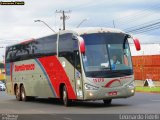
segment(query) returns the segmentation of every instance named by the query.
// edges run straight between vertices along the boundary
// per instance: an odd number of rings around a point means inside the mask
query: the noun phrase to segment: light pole
[[[77,26],[77,28],[79,28],[81,24],[88,20],[88,18],[86,18],[82,20]]]
[[[42,22],[43,23],[50,29],[55,33],[56,33],[48,24],[41,20],[36,20],[33,22]],[[58,47],[59,41],[60,29],[57,34],[57,58],[58,56]]]
[[[34,20],[34,22],[42,22],[44,24],[51,30],[55,33],[56,33],[47,23],[41,20]]]

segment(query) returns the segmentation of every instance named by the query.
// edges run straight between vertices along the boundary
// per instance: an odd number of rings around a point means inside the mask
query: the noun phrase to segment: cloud
[[[136,38],[139,38],[141,43],[143,44],[144,43],[153,43],[151,44],[156,43],[160,43],[160,36],[150,35],[146,34],[143,34],[139,35],[134,35],[138,37]]]
[[[88,18],[90,19],[86,21],[80,27],[99,27],[97,26],[104,27],[113,27],[113,19],[117,28],[123,29],[138,25],[151,20],[160,18],[159,11],[159,5],[160,1],[158,0],[150,1],[152,0],[120,0],[116,1],[112,0],[103,0],[99,1],[95,0],[47,0],[43,1],[37,0],[25,0],[25,6],[0,6],[0,37],[1,45],[5,42],[1,40],[11,41],[12,40],[17,40],[17,41],[44,36],[52,33],[53,32],[44,25],[45,24],[40,23],[36,23],[33,21],[38,19],[43,20],[50,25],[53,29],[57,30],[62,25],[62,21],[60,19],[61,14],[55,14],[55,10],[71,10],[72,12],[66,15],[71,16],[66,22],[67,27],[70,28],[76,27],[83,19]],[[151,32],[139,37],[143,41],[159,40],[159,31]],[[13,42],[8,42],[11,44]],[[6,0],[9,1],[11,0]]]

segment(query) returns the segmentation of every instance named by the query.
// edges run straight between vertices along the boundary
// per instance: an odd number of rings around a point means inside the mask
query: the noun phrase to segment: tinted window
[[[71,33],[67,33],[67,34],[60,35],[59,40],[59,53],[68,52],[73,52],[74,39],[73,41],[72,38],[72,34]]]
[[[20,44],[12,47],[12,59],[13,61],[17,61],[21,60],[28,59],[31,52],[31,43],[30,42],[28,43]]]
[[[78,40],[73,40],[72,38],[73,34],[72,33],[68,33],[66,34],[60,35],[59,44],[59,57],[63,57],[69,61],[67,62],[70,62],[80,73],[81,71],[81,66],[80,62],[79,49]]]
[[[72,41],[72,34],[71,33],[67,33],[67,34],[60,35],[59,40],[59,57],[64,57],[72,64],[74,64],[74,52],[73,54],[74,47],[73,47],[75,42],[74,41],[73,39]]]
[[[87,77],[117,77],[122,76],[134,74],[133,73],[131,61],[131,57],[129,48],[128,41],[124,42],[126,38],[125,34],[119,33],[96,33],[94,34],[88,34],[82,35],[83,38],[85,42],[86,50],[85,54],[82,55],[84,65],[84,69]],[[125,49],[124,47],[125,45]]]
[[[5,60],[6,62],[10,62],[12,58],[12,47],[7,47],[6,49],[6,53],[5,58],[6,56]]]
[[[57,49],[56,45],[57,35],[54,35],[50,36],[38,39],[37,41],[33,43],[32,48],[33,46],[33,52],[35,55],[35,56],[39,57],[49,55],[55,55],[56,53],[56,47]]]
[[[53,36],[49,36],[42,38],[41,38],[37,40],[32,41],[21,44],[18,44],[14,46],[8,47],[7,46],[6,53],[6,62],[13,62],[23,60],[30,59],[34,58],[41,57],[49,55],[55,55],[56,53],[56,41],[57,35],[51,35]]]

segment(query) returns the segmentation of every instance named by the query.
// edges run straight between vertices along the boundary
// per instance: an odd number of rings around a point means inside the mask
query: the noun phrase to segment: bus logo
[[[15,65],[14,68],[15,68],[14,71],[17,72],[23,71],[34,70],[35,69],[35,65],[33,64],[23,64],[21,65]]]

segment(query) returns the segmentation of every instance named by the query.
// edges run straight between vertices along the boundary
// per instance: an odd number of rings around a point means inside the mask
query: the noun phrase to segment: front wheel
[[[108,100],[103,100],[104,104],[107,105],[111,105],[112,99],[106,99]]]
[[[66,105],[66,107],[70,105],[70,100],[68,99],[68,95],[66,87],[64,85],[63,90],[63,95],[62,97],[63,101],[65,107]]]

